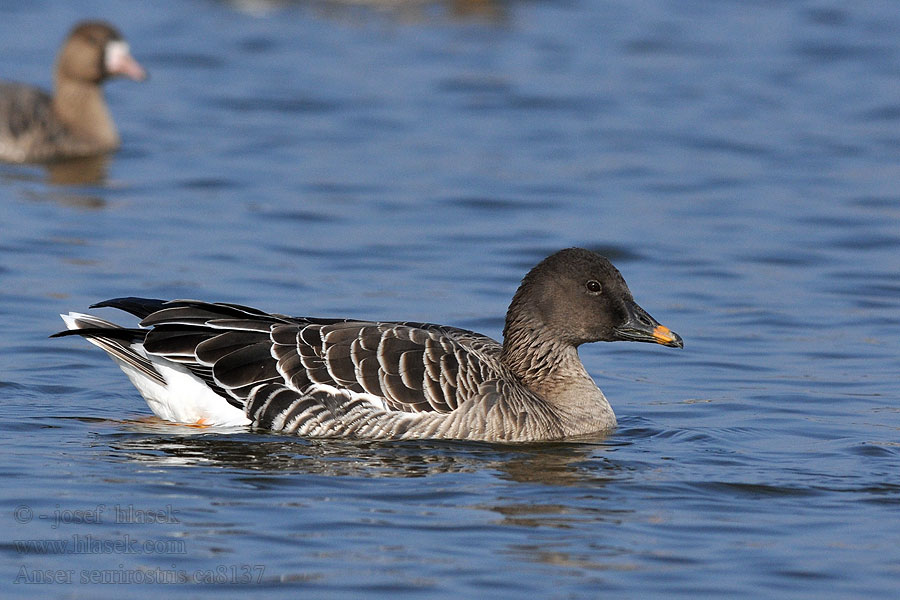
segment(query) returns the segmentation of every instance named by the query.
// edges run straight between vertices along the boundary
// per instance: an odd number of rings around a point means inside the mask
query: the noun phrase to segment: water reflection
[[[448,18],[452,20],[478,20],[490,22],[499,22],[506,19],[507,13],[505,4],[494,0],[312,0],[225,0],[235,10],[257,17],[265,17],[294,6],[310,5],[317,15],[336,20],[358,22],[363,15],[359,14],[360,9],[376,10],[381,14],[406,23],[417,23]]]
[[[601,438],[569,443],[514,445],[496,445],[479,442],[427,441],[379,442],[347,440],[314,440],[271,434],[238,433],[234,434],[184,434],[185,427],[164,424],[136,423],[134,427],[144,430],[140,433],[116,433],[117,439],[110,444],[113,454],[131,460],[162,466],[211,466],[271,473],[289,473],[372,478],[408,478],[450,473],[494,472],[500,480],[550,486],[571,486],[604,483],[614,476],[616,466],[596,456],[604,448]],[[177,433],[160,432],[164,428],[179,429]],[[161,433],[147,433],[148,429]]]
[[[43,164],[31,164],[17,165],[0,163],[0,181],[6,182],[44,182],[59,186],[78,185],[91,185],[103,183],[106,179],[109,160],[109,155],[96,156],[70,159]]]
[[[106,179],[109,157],[105,155],[73,159],[51,163],[46,166],[48,182],[57,185],[85,185],[101,183]]]
[[[90,186],[102,185],[106,180],[109,157],[104,155],[60,161],[41,165],[0,165],[0,184],[14,186],[31,183],[42,184],[40,188],[20,188],[19,193],[30,200],[39,201],[50,201],[66,206],[87,209],[98,209],[106,206],[106,200],[99,194],[90,189]],[[43,184],[51,184],[51,187],[43,187]]]

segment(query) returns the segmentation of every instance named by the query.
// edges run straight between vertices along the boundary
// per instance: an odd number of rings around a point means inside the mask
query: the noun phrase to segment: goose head
[[[58,55],[56,67],[57,78],[67,79],[96,84],[102,83],[107,78],[121,76],[137,81],[146,80],[146,73],[142,66],[131,56],[128,44],[117,30],[107,23],[99,21],[81,22],[73,28]]]
[[[504,330],[504,350],[506,355],[514,350],[508,346],[520,344],[576,347],[586,342],[611,341],[634,341],[655,343],[682,349],[683,342],[680,336],[661,324],[636,303],[623,277],[608,259],[594,252],[579,248],[570,248],[553,253],[538,264],[525,276],[510,305]]]

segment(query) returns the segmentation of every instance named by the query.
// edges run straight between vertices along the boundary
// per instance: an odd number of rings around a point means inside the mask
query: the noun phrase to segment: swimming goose
[[[585,249],[569,248],[546,257],[525,276],[507,311],[503,344],[473,331],[435,324],[290,317],[233,304],[195,301],[121,298],[94,304],[92,308],[115,307],[141,318],[140,328],[124,328],[94,316],[76,313],[61,315],[69,329],[54,336],[79,335],[106,351],[131,379],[157,416],[175,422],[208,425],[243,425],[313,437],[345,437],[375,439],[443,438],[494,441],[548,440],[609,430],[617,423],[612,409],[581,363],[576,348],[584,342],[621,340],[651,342],[681,348],[683,340],[638,306],[619,271],[604,257]]]
[[[104,99],[101,84],[111,76],[123,76],[138,81],[146,79],[146,73],[130,54],[128,45],[116,29],[104,22],[82,22],[71,31],[58,56],[55,69],[53,97],[36,87],[20,83],[0,82],[0,160],[17,163],[40,162],[76,157],[92,156],[115,150],[119,145],[119,136]]]

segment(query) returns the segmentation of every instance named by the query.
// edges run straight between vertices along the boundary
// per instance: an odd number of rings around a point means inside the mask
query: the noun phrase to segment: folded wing
[[[311,393],[324,385],[358,394],[365,394],[388,409],[396,411],[449,413],[477,391],[481,383],[496,371],[500,345],[490,338],[465,330],[422,323],[394,322],[366,322],[337,319],[292,318],[237,305],[184,301],[150,304],[132,298],[104,302],[103,306],[115,306],[143,318],[141,325],[151,328],[143,345],[147,352],[182,364],[220,393],[245,404],[250,395],[261,386],[286,387],[301,394]]]

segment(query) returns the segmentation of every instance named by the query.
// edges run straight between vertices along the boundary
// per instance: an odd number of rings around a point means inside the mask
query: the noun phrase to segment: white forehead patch
[[[122,64],[130,57],[130,49],[127,42],[120,40],[115,40],[107,43],[104,55],[105,67],[108,72],[114,73],[121,69]]]

